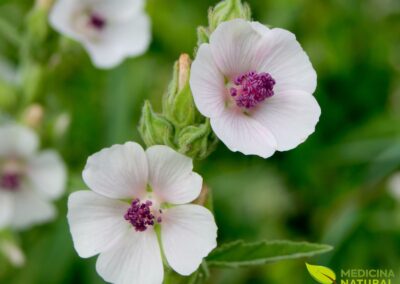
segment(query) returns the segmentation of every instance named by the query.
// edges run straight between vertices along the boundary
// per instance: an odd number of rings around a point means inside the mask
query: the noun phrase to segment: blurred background
[[[322,108],[322,116],[315,133],[303,144],[290,152],[278,153],[268,160],[230,152],[222,143],[209,158],[197,164],[197,169],[213,192],[216,217],[219,228],[219,243],[240,239],[248,241],[280,239],[326,243],[336,247],[332,252],[306,261],[313,264],[326,265],[339,273],[340,269],[365,268],[393,269],[397,277],[393,284],[400,283],[400,193],[399,183],[389,181],[400,168],[400,0],[249,0],[254,19],[268,25],[284,28],[294,32],[309,56],[318,74],[318,85],[315,95]],[[150,50],[142,57],[126,60],[121,66],[109,71],[100,71],[93,67],[86,53],[80,45],[60,38],[55,32],[51,33],[45,49],[38,52],[38,56],[56,50],[46,67],[47,79],[41,83],[39,101],[44,107],[44,124],[37,128],[43,138],[43,147],[58,148],[69,168],[68,192],[85,188],[80,175],[88,156],[105,147],[130,140],[140,141],[137,126],[143,101],[149,99],[156,110],[161,110],[161,98],[171,78],[173,63],[183,51],[192,55],[196,42],[196,26],[207,24],[207,9],[218,1],[148,0],[147,10],[151,17],[153,38]],[[20,233],[20,242],[28,260],[24,268],[14,268],[0,258],[0,283],[32,284],[41,283],[104,283],[95,271],[95,258],[88,260],[80,259],[74,250],[66,219],[66,196],[57,202],[59,217],[55,222]],[[8,85],[14,80],[21,52],[15,32],[20,33],[26,28],[26,16],[34,3],[24,0],[0,0],[0,94],[9,92]],[[313,283],[305,268],[304,260],[294,260],[249,269],[213,270],[210,283],[226,284],[259,283]],[[2,116],[14,114],[19,110],[3,107]]]

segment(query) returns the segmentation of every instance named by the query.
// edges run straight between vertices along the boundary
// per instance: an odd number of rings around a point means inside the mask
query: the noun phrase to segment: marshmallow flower
[[[119,64],[126,58],[141,55],[147,50],[150,42],[151,35],[149,18],[144,11],[144,0],[57,0],[50,14],[50,22],[54,29],[65,35],[82,43],[89,53],[94,65],[100,68],[112,68]]]
[[[276,28],[270,29],[257,22],[250,22],[239,19],[221,23],[211,35],[209,43],[201,45],[192,66],[190,84],[196,105],[200,112],[205,116],[210,118],[212,129],[221,141],[232,151],[239,151],[247,155],[256,155],[266,158],[271,156],[276,151],[286,151],[294,148],[304,141],[314,131],[320,115],[320,107],[312,95],[316,88],[316,73],[311,64],[308,57],[299,44],[293,34],[285,30]]]
[[[92,191],[79,191],[71,194],[68,204],[68,218],[75,248],[81,257],[86,258],[99,254],[96,267],[98,273],[105,281],[119,284],[130,283],[151,284],[163,282],[163,263],[161,249],[170,267],[180,274],[189,275],[197,269],[202,261],[216,245],[217,228],[213,216],[210,211],[200,205],[188,204],[199,196],[202,186],[202,178],[192,171],[192,160],[165,146],[153,146],[144,151],[140,145],[131,142],[121,145],[115,145],[90,156],[83,172],[83,179]]]
[[[22,126],[14,125],[8,125],[0,127],[0,228],[10,227],[16,229],[24,229],[36,224],[45,222],[54,218],[56,211],[51,201],[59,197],[63,194],[66,181],[66,170],[63,162],[57,153],[49,150],[37,153],[38,145],[38,138],[35,133],[31,130]]]

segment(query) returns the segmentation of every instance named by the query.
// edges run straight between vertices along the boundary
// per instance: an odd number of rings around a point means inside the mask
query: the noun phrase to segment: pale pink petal
[[[128,230],[132,230],[132,226],[123,218],[129,207],[129,204],[121,201],[110,199],[89,191],[79,191],[71,194],[68,201],[68,214],[67,216],[75,248],[79,255],[84,258],[93,256],[101,252],[106,251],[116,245],[128,232]]]
[[[308,57],[296,39],[295,34],[283,29],[276,28],[271,30],[263,30],[264,37],[270,39],[270,47],[267,55],[260,60],[257,69],[260,73],[261,71],[269,73],[275,79],[276,83],[274,90],[277,93],[288,90],[301,90],[311,94],[315,91],[317,80],[317,75]],[[257,30],[259,31],[262,29],[258,26]]]
[[[221,23],[210,37],[210,46],[214,60],[220,71],[225,75],[227,79],[233,80],[237,76],[250,71],[256,71],[256,68],[265,55],[269,48],[269,44],[265,40],[264,35],[254,28],[250,22],[240,19],[236,19],[227,22]]]
[[[55,208],[50,201],[43,199],[43,197],[35,191],[24,186],[13,193],[14,203],[13,212],[11,222],[11,227],[19,230],[28,228],[34,225],[44,223],[52,220],[56,217],[56,212]]]
[[[16,158],[24,157],[28,157],[34,154],[34,152],[38,149],[39,141],[36,133],[32,130],[26,127],[15,124],[9,124],[0,128],[0,157],[18,157]]]
[[[165,202],[173,204],[182,204],[191,202],[199,196],[202,185],[202,178],[196,173],[192,172],[193,164],[191,159],[177,152],[166,146],[157,145],[148,148],[146,152],[149,164],[149,182],[154,192],[156,198],[160,202]]]
[[[277,150],[282,151],[291,150],[307,139],[307,137],[315,131],[315,127],[319,119],[321,112],[319,105],[313,96],[301,91],[287,91],[285,92],[279,93],[265,101],[253,114],[253,118],[258,121],[264,126],[270,130],[275,137],[277,142]]]
[[[120,199],[138,197],[143,196],[146,192],[148,173],[148,167],[146,155],[142,147],[138,143],[129,142],[122,145],[115,145],[110,148],[106,148],[95,154],[89,157],[85,168],[83,172],[83,178],[86,184],[95,192],[110,198]]]
[[[98,273],[105,281],[117,284],[130,284],[134,283],[147,284],[161,284],[163,280],[163,266],[160,249],[155,232],[151,228],[143,232],[136,232],[132,229],[120,243],[118,246],[106,252],[101,253],[97,261],[96,268]]]
[[[14,201],[10,192],[5,191],[5,190],[0,188],[0,230],[3,228],[7,227],[10,223],[12,218],[14,203]]]
[[[266,158],[272,156],[276,149],[276,140],[271,131],[250,116],[239,111],[231,110],[224,112],[224,114],[217,118],[213,118],[210,120],[212,128],[218,137],[230,150],[235,152],[238,151],[248,155],[257,155]]]
[[[208,117],[214,117],[219,115],[225,108],[225,101],[228,95],[223,74],[218,70],[211,53],[211,49],[209,44],[202,44],[197,53],[196,58],[192,63],[190,79],[190,85],[196,106],[202,114]]]
[[[64,164],[60,156],[56,152],[52,151],[45,151],[28,161],[27,170],[27,174],[35,189],[51,199],[59,198],[64,192],[66,183],[66,169]]]
[[[189,275],[195,271],[199,266],[204,258],[216,247],[217,229],[213,215],[208,209],[198,205],[183,205],[167,209],[163,215],[163,220],[161,224],[161,238],[164,251],[166,257],[169,265],[177,272],[182,275]]]

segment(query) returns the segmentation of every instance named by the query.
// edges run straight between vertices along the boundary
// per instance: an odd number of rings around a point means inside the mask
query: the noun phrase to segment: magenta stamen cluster
[[[0,188],[12,191],[14,191],[18,189],[20,187],[21,179],[20,175],[16,173],[2,173],[4,174],[0,175]]]
[[[92,13],[90,16],[89,24],[93,27],[98,30],[102,30],[105,26],[106,24],[106,20],[101,16],[95,13]]]
[[[156,217],[151,210],[152,202],[148,200],[142,204],[139,199],[132,200],[131,206],[128,210],[124,216],[125,220],[129,221],[135,229],[137,231],[142,232],[146,230],[148,226],[153,226],[156,220],[159,224],[162,221],[161,216]],[[160,215],[162,213],[160,209],[159,211]]]
[[[255,71],[251,71],[238,76],[234,81],[235,87],[230,87],[230,94],[235,100],[238,107],[249,109],[254,107],[261,102],[270,97],[274,95],[273,88],[275,84],[275,81],[269,73],[261,72],[263,73],[256,73]]]

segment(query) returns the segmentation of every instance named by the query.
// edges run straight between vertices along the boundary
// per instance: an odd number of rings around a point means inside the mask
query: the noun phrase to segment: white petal
[[[212,56],[210,46],[209,44],[202,44],[198,51],[195,59],[192,64],[190,78],[190,85],[196,106],[202,114],[208,117],[214,117],[219,115],[225,108],[225,101],[227,97],[227,90],[224,81],[224,77],[216,65]]]
[[[71,194],[68,201],[68,219],[75,249],[82,258],[90,257],[104,251],[106,251],[116,245],[133,227],[124,219],[124,215],[127,211],[130,205],[121,201],[110,199],[89,191],[79,191]]]
[[[42,196],[35,191],[25,186],[18,190],[13,194],[14,202],[14,211],[12,217],[11,223],[11,227],[18,229],[26,229],[34,225],[39,224],[50,221],[56,216],[56,211],[53,205],[48,201],[43,199]]]
[[[89,0],[90,6],[94,11],[103,16],[109,21],[114,21],[123,20],[127,18],[131,18],[139,13],[143,11],[144,5],[144,0],[119,0],[115,1],[105,0]]]
[[[183,205],[171,208],[165,211],[161,225],[161,235],[162,243],[165,255],[170,266],[177,272],[182,275],[189,275],[195,271],[199,266],[204,258],[216,247],[217,229],[214,218],[210,211],[203,207],[198,205]]]
[[[100,68],[112,68],[118,65],[127,57],[137,56],[143,54],[147,49],[150,43],[151,35],[150,27],[151,29],[150,21],[147,15],[143,13],[139,13],[125,21],[119,21],[114,23],[110,23],[102,33],[101,38],[96,41],[86,41],[85,44],[95,65]]]
[[[83,178],[86,184],[94,191],[107,197],[119,199],[127,198],[140,197],[146,192],[148,173],[148,166],[146,156],[142,147],[138,143],[129,142],[122,145],[115,145],[110,148],[106,148],[95,154],[89,157],[85,168],[83,172]]]
[[[177,152],[166,146],[157,145],[148,148],[146,152],[149,164],[149,182],[155,194],[156,199],[160,202],[165,202],[175,204],[182,204],[191,202],[199,196],[202,185],[202,178],[196,173],[192,172],[193,164],[191,159]]]
[[[14,124],[10,124],[2,127],[0,127],[0,156],[10,156],[25,157],[30,156],[38,149],[39,141],[37,135],[30,129],[26,127]]]
[[[80,13],[84,9],[83,2],[78,0],[59,0],[55,2],[49,15],[49,20],[52,27],[59,32],[74,39],[78,40],[82,40],[83,36],[79,34],[73,24],[73,20],[77,13]]]
[[[268,50],[268,46],[265,41],[264,36],[259,33],[259,31],[254,28],[250,22],[240,19],[236,19],[227,22],[221,23],[210,37],[210,45],[213,57],[218,67],[225,76],[231,80],[232,80],[237,76],[249,71],[256,71],[255,69]]]
[[[279,92],[289,90],[301,90],[311,94],[315,91],[317,75],[308,57],[296,39],[295,35],[288,31],[276,28],[265,32],[264,30],[264,37],[268,37],[270,41],[270,47],[267,55],[263,57],[263,60],[260,60],[257,70],[270,73],[276,82],[274,89],[275,92]]]
[[[218,137],[230,150],[235,152],[238,151],[248,155],[257,155],[266,158],[272,156],[276,149],[276,139],[270,131],[253,118],[241,112],[241,111],[230,110],[225,112],[221,117],[215,118],[211,118],[210,122],[213,130]]]
[[[267,99],[253,115],[253,117],[272,132],[276,139],[277,143],[277,150],[284,151],[292,149],[296,147],[307,139],[307,137],[315,131],[315,127],[319,119],[321,112],[319,105],[313,96],[301,91],[288,91],[281,94],[277,94],[272,97]]]
[[[66,181],[66,169],[64,164],[61,158],[57,152],[53,151],[45,151],[34,157],[28,162],[27,168],[28,166],[27,173],[30,180],[37,191],[42,193],[52,199],[58,198],[64,193]]]
[[[14,204],[13,203],[13,199],[11,195],[13,193],[7,192],[5,191],[0,188],[0,230],[5,227],[6,227],[10,224],[12,217]]]
[[[117,284],[130,284],[134,283],[147,284],[161,284],[163,280],[163,267],[160,249],[158,243],[156,234],[151,228],[143,232],[136,232],[132,229],[121,242],[119,246],[108,251],[101,253],[97,261],[96,268],[98,273],[105,281]]]

